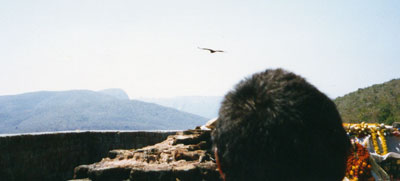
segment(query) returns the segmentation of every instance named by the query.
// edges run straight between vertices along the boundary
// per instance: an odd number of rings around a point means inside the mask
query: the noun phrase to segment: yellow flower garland
[[[386,155],[388,152],[388,150],[385,137],[384,134],[384,129],[380,129],[378,133],[381,141],[381,144],[383,151],[382,155]]]
[[[377,154],[382,155],[386,155],[388,152],[388,150],[385,137],[384,134],[384,126],[379,127],[377,132],[377,128],[370,128],[371,136],[374,149]],[[380,139],[381,143],[382,153],[381,151],[378,144],[377,139],[377,133]]]
[[[384,133],[386,128],[384,124],[378,125],[380,124],[367,124],[363,122],[359,124],[350,124],[344,123],[344,127],[346,130],[350,135],[354,135],[359,138],[365,137],[366,136],[371,135],[372,143],[376,154],[380,155],[384,155],[388,153],[388,150],[386,140]],[[380,139],[380,146],[378,143],[377,135]]]
[[[380,155],[380,151],[377,140],[376,133],[374,128],[370,128],[372,141],[375,152]]]

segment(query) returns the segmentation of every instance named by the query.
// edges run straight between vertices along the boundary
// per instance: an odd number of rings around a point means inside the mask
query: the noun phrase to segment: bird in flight
[[[210,51],[210,53],[214,53],[221,52],[221,53],[226,51],[220,50],[216,50],[208,48],[203,48],[197,47],[200,49]]]

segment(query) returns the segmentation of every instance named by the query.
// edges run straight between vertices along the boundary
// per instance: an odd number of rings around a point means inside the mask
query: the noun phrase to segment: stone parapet
[[[106,157],[109,151],[115,149],[134,149],[158,143],[166,139],[168,136],[176,133],[176,131],[66,131],[64,132],[56,132],[23,134],[0,135],[0,180],[65,180],[72,179],[74,168],[79,165],[97,162]]]

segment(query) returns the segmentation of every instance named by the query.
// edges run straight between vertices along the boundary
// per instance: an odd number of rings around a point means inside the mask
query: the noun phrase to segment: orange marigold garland
[[[360,144],[358,143],[353,143],[353,147],[352,152],[349,156],[347,160],[346,177],[351,180],[354,181],[362,180],[366,180],[371,177],[371,166],[369,162],[369,153],[367,149]]]

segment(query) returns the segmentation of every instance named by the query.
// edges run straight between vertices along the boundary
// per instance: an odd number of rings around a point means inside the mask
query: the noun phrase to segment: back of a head
[[[277,70],[267,70],[242,81],[231,91],[225,97],[219,111],[219,119],[213,134],[213,143],[216,148],[221,168],[225,175],[226,180],[340,180],[344,177],[347,153],[350,147],[350,142],[342,126],[342,121],[334,103],[326,96],[302,78],[292,73],[277,68]]]

